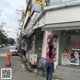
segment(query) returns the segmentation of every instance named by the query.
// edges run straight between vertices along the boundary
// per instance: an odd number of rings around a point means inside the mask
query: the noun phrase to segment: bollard
[[[11,52],[8,52],[7,57],[8,57],[8,61],[7,59],[5,66],[6,64],[6,67],[11,67],[11,61],[10,60],[12,56]]]
[[[6,63],[6,67],[11,67],[11,62],[9,58]]]

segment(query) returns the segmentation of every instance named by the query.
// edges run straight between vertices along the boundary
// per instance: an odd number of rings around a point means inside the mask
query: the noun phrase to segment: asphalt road
[[[11,64],[13,65],[10,67],[12,69],[12,79],[11,80],[45,80],[45,78],[42,77],[42,76],[38,76],[35,74],[34,73],[27,71],[24,66],[23,63],[19,60],[19,57],[16,57],[14,56],[11,58]],[[5,66],[5,64],[7,60],[7,57],[0,57],[0,70],[1,68],[8,68]],[[1,75],[1,73],[0,74]],[[1,72],[1,71],[0,71]],[[1,77],[1,76],[0,76]],[[0,80],[1,80],[1,79]],[[7,80],[8,80],[8,79]]]
[[[11,61],[11,67],[7,67],[5,66],[7,59],[8,61],[7,55],[5,55],[1,56],[1,55],[5,53],[6,54],[8,50],[10,47],[11,46],[8,46],[0,49],[0,55],[1,53],[0,57],[0,80],[2,80],[1,77],[1,69],[4,68],[11,68],[12,70],[12,79],[10,80],[45,80],[45,78],[43,78],[43,77],[38,75],[38,77],[35,73],[27,71],[24,66],[22,62],[20,60],[18,56],[12,56]],[[3,80],[5,80],[4,78]],[[9,80],[8,78],[7,80]]]
[[[12,46],[7,46],[0,48],[0,54],[3,53],[9,52],[8,51],[8,49]]]

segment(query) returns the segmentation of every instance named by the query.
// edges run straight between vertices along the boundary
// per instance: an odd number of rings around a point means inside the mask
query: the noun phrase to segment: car
[[[18,48],[15,46],[11,46],[9,50],[9,52],[13,53],[12,54],[12,56],[18,56]]]

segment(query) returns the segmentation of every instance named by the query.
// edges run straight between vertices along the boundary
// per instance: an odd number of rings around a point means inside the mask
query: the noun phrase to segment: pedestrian
[[[46,80],[52,80],[52,74],[54,71],[54,63],[56,60],[56,52],[54,51],[54,47],[52,43],[50,41],[48,44],[48,48],[49,48],[47,53],[46,54]]]
[[[22,60],[22,50],[21,47],[18,51],[18,55]]]

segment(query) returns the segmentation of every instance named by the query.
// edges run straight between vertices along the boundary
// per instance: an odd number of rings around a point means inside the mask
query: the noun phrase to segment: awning
[[[29,38],[33,37],[34,33],[34,31],[31,31],[27,36],[27,38]]]
[[[42,31],[47,30],[69,30],[80,29],[80,21],[72,21],[74,22],[69,22],[57,23],[50,24],[46,24],[43,26],[42,27]]]
[[[30,32],[27,36],[28,39],[33,37],[37,32],[41,31],[41,27],[37,27],[39,28],[36,28]]]

